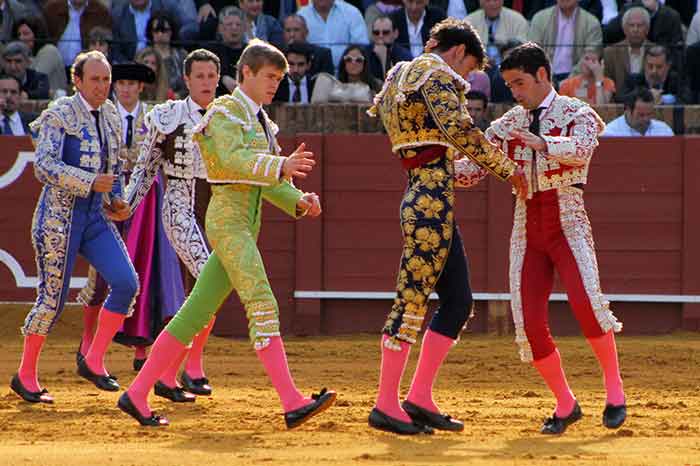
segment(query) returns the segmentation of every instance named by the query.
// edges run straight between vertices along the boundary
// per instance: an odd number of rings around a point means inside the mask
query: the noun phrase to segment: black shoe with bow
[[[198,395],[207,396],[212,394],[212,388],[209,384],[209,380],[205,377],[199,378],[194,379],[189,376],[186,371],[183,371],[181,375],[180,381],[186,391]]]
[[[108,375],[100,375],[93,373],[89,367],[88,367],[85,358],[78,363],[78,368],[77,372],[80,376],[93,383],[98,388],[105,391],[118,391],[120,387],[116,380],[112,377]]]
[[[180,403],[183,402],[195,402],[196,396],[186,391],[181,387],[177,386],[173,388],[171,388],[159,381],[154,385],[154,391],[155,395],[171,400],[171,401]]]
[[[329,391],[324,387],[319,394],[312,394],[313,402],[307,405],[284,414],[285,422],[288,429],[292,429],[301,425],[313,417],[321,413],[333,405],[337,395],[336,391]]]
[[[460,421],[451,418],[451,416],[446,414],[431,412],[407,400],[402,403],[402,407],[415,423],[425,425],[440,430],[459,432],[464,430],[464,424]]]
[[[40,391],[32,392],[26,389],[19,378],[18,374],[15,374],[12,378],[10,388],[25,401],[33,403],[43,403],[52,404],[54,401],[46,388],[45,388]]]
[[[155,412],[151,412],[150,416],[143,416],[133,404],[129,397],[127,392],[124,392],[120,397],[117,404],[118,408],[138,421],[143,426],[163,427],[169,425],[169,421],[164,417],[158,416]]]
[[[610,404],[606,404],[603,414],[603,425],[610,429],[616,429],[620,427],[625,422],[626,416],[626,405],[624,402],[622,405],[614,406]]]
[[[369,416],[368,422],[370,426],[376,429],[401,435],[432,434],[434,433],[433,429],[426,425],[414,422],[405,422],[387,415],[375,407],[372,410]]]
[[[568,426],[576,422],[582,418],[582,411],[577,401],[571,413],[566,418],[561,418],[555,415],[554,413],[552,417],[546,419],[541,429],[541,433],[555,435],[563,434]]]

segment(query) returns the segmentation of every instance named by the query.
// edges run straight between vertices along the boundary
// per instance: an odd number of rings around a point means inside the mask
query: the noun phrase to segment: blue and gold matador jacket
[[[100,125],[103,143],[101,148],[94,118],[79,96],[75,95],[57,100],[29,125],[32,131],[36,135],[34,171],[37,178],[44,185],[37,202],[32,225],[32,236],[36,254],[43,254],[43,268],[38,266],[40,281],[38,302],[35,307],[40,314],[59,312],[62,288],[71,275],[66,269],[71,261],[68,255],[72,229],[81,227],[76,222],[84,222],[84,216],[74,217],[78,202],[92,210],[100,209],[98,215],[103,215],[102,204],[110,201],[113,196],[120,197],[123,183],[121,179],[121,121],[116,108],[109,100],[99,107]],[[94,180],[101,173],[118,175],[111,193],[94,193],[92,189]]]
[[[44,185],[39,202],[40,206],[44,200],[54,206],[63,206],[69,209],[76,197],[89,197],[94,180],[98,174],[102,173],[119,175],[112,193],[106,193],[108,197],[114,196],[121,197],[122,182],[121,175],[122,160],[121,123],[117,109],[111,102],[107,101],[99,107],[102,136],[106,144],[106,161],[103,161],[97,130],[93,117],[82,102],[78,94],[58,99],[35,120],[30,125],[32,132],[36,133],[34,170],[37,178]]]
[[[482,132],[474,126],[467,109],[465,95],[470,85],[436,54],[424,54],[409,62],[400,62],[389,71],[383,89],[374,99],[374,104],[367,113],[380,116],[392,144],[392,151],[402,158],[410,158],[417,155],[421,147],[437,145],[446,147],[452,154],[448,157],[456,160],[465,156],[500,179],[505,181],[517,167],[500,150],[485,139]]]

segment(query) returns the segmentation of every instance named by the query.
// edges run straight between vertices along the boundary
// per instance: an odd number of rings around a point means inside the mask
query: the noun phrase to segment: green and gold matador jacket
[[[263,127],[249,100],[238,87],[233,93],[216,99],[209,107],[201,122],[192,129],[193,140],[199,147],[207,173],[207,178],[212,187],[212,195],[206,217],[206,232],[213,249],[223,266],[246,311],[249,323],[249,335],[257,350],[266,347],[273,336],[279,336],[278,306],[267,279],[262,259],[256,244],[261,224],[262,201],[266,200],[292,217],[298,217],[297,204],[303,193],[282,177],[282,167],[285,157],[280,155],[280,148],[276,141],[277,126],[267,116],[263,109],[259,110],[267,128]]]
[[[383,343],[388,349],[401,350],[400,342],[415,343],[427,311],[429,297],[443,273],[457,227],[454,215],[455,186],[471,186],[478,182],[487,171],[503,181],[513,173],[516,166],[498,147],[488,142],[481,131],[474,126],[466,107],[465,93],[470,85],[451,69],[438,55],[424,54],[410,62],[399,63],[389,72],[382,91],[377,95],[369,113],[380,116],[392,144],[392,150],[401,160],[407,171],[407,187],[401,203],[400,215],[404,244],[397,280],[396,297],[382,332],[390,337]],[[461,163],[470,170],[462,169],[458,178],[455,174],[455,166]]]

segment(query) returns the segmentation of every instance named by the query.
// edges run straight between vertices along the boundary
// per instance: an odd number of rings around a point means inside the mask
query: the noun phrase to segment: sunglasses
[[[171,28],[167,26],[156,26],[152,28],[152,32],[156,32],[165,33],[171,32]]]
[[[393,32],[390,30],[373,30],[373,34],[379,36],[388,36]]]
[[[343,60],[347,63],[353,62],[358,63],[364,63],[365,59],[363,56],[354,57],[352,56],[347,55],[343,57]]]

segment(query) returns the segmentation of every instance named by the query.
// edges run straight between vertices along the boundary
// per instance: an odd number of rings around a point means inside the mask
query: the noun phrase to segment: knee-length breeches
[[[459,232],[455,225],[453,212],[454,198],[451,161],[442,158],[425,166],[410,170],[408,186],[401,205],[401,221],[404,244],[397,281],[397,295],[382,332],[392,337],[386,342],[389,347],[398,348],[398,340],[414,344],[421,328],[427,309],[428,298],[434,289],[440,294],[440,307],[430,324],[431,329],[451,338],[456,339],[466,320],[471,308],[472,298],[468,280],[468,269]]]
[[[113,223],[104,217],[101,204],[101,194],[93,193],[88,198],[68,199],[55,190],[44,189],[35,212],[32,230],[32,239],[35,250],[39,280],[36,303],[27,316],[21,332],[25,335],[34,334],[47,335],[58,319],[65,303],[76,256],[80,254],[105,278],[111,290],[104,305],[111,311],[127,315],[138,292],[138,278],[122,240]]]
[[[617,332],[622,327],[611,311],[601,289],[591,227],[584,206],[582,190],[575,187],[566,187],[535,193],[530,201],[517,200],[513,230],[511,239],[510,270],[511,305],[521,359],[526,362],[545,358],[556,349],[548,325],[548,303],[553,284],[555,270],[567,292],[569,303],[586,337],[593,338],[613,330]]]
[[[280,336],[278,306],[267,277],[262,258],[257,247],[257,229],[253,226],[258,223],[250,217],[248,205],[232,201],[229,197],[213,195],[207,216],[207,235],[214,249],[184,306],[168,325],[167,330],[182,342],[186,344],[205,326],[229,294],[235,289],[246,311],[249,325],[249,336],[256,349],[261,349],[269,345],[269,337]]]

